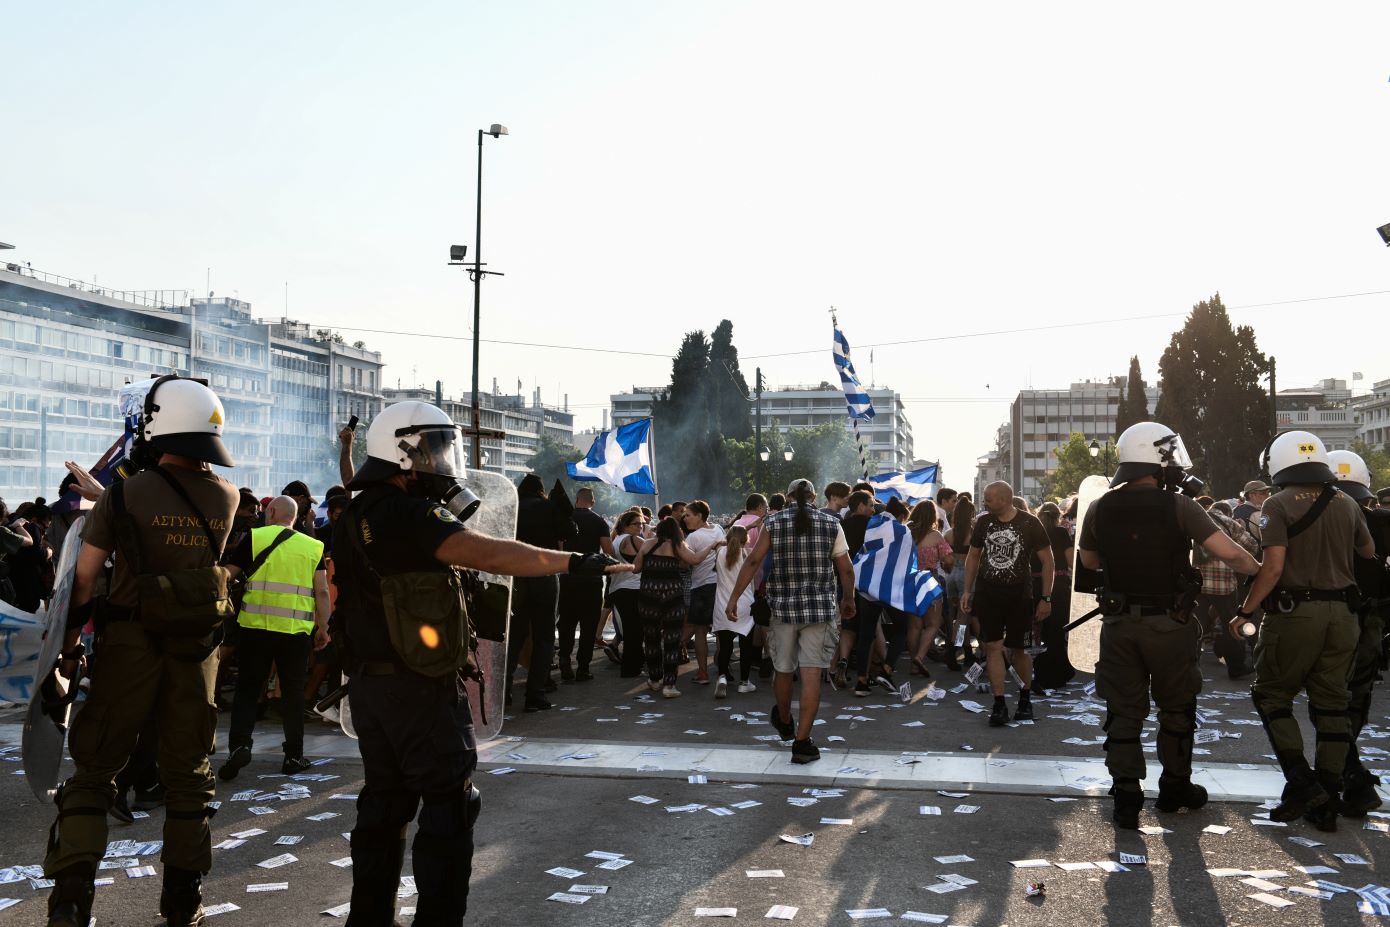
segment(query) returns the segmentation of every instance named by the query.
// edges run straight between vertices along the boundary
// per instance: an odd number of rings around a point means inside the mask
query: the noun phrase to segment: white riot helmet
[[[444,503],[460,518],[465,519],[478,507],[480,500],[462,485],[465,474],[461,436],[458,426],[438,407],[422,401],[408,400],[387,406],[371,421],[367,434],[367,461],[349,484],[350,489],[364,488],[364,484],[383,481],[401,473],[416,473],[427,495]]]
[[[1327,453],[1327,462],[1335,477],[1338,488],[1357,501],[1360,502],[1374,498],[1371,489],[1371,476],[1368,466],[1358,454],[1344,449]]]
[[[236,466],[222,439],[225,416],[223,406],[216,394],[201,381],[168,374],[153,381],[146,395],[136,439],[155,455],[169,453],[227,467]],[[145,455],[142,449],[136,456]]]
[[[1298,484],[1325,484],[1333,482],[1337,479],[1329,465],[1328,453],[1321,439],[1308,431],[1289,431],[1275,437],[1269,446],[1264,463],[1273,484],[1279,487]]]
[[[1180,485],[1186,469],[1192,466],[1192,462],[1179,435],[1165,425],[1155,422],[1140,422],[1129,427],[1119,436],[1116,446],[1119,464],[1111,483],[1112,488],[1150,475],[1158,477],[1160,485],[1172,487]]]

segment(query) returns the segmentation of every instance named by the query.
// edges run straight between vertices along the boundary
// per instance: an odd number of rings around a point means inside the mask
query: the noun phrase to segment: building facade
[[[1278,431],[1295,430],[1309,431],[1321,439],[1328,450],[1348,450],[1357,439],[1359,430],[1356,411],[1351,406],[1352,395],[1345,380],[1325,379],[1311,387],[1280,390],[1276,396],[1276,417]]]
[[[55,496],[68,459],[90,466],[113,444],[123,431],[116,394],[122,384],[172,372],[206,379],[222,400],[226,416],[223,438],[238,465],[223,475],[261,495],[275,492],[292,479],[303,479],[319,490],[336,479],[335,435],[353,409],[365,423],[380,407],[381,357],[373,351],[335,343],[331,332],[308,333],[294,323],[255,320],[249,303],[229,298],[189,298],[187,291],[117,291],[11,264],[0,270],[0,494],[8,500]]]
[[[1390,451],[1390,379],[1383,379],[1374,382],[1370,394],[1352,399],[1350,405],[1355,417],[1358,439],[1373,449]]]
[[[1087,381],[1071,384],[1066,390],[1025,390],[1020,392],[1011,406],[1007,472],[1007,479],[1018,494],[1035,504],[1042,499],[1046,475],[1057,468],[1057,460],[1054,451],[1065,443],[1074,432],[1103,444],[1114,438],[1117,411],[1123,380],[1112,381]],[[1151,386],[1146,392],[1150,413],[1158,406],[1159,390]]]
[[[852,433],[854,428],[847,415],[844,393],[838,385],[823,382],[817,385],[787,386],[762,392],[762,420],[764,429],[775,429],[784,435],[794,429],[815,427],[828,423],[839,423]],[[867,392],[873,403],[876,417],[859,421],[859,431],[869,456],[870,469],[875,473],[911,469],[916,458],[912,430],[901,396],[890,388],[869,388]],[[631,392],[610,395],[610,409],[614,428],[651,415],[653,399],[663,388],[635,387]]]

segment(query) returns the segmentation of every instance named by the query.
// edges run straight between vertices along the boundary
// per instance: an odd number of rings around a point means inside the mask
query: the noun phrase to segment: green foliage
[[[1089,440],[1082,434],[1073,432],[1066,442],[1052,452],[1058,463],[1057,467],[1046,475],[1043,482],[1043,492],[1047,499],[1060,500],[1076,492],[1082,480],[1089,475],[1108,475],[1107,468],[1112,474],[1117,465],[1118,458],[1113,440],[1108,441],[1095,457],[1091,457]]]
[[[715,429],[721,436],[743,439],[752,434],[748,385],[739,368],[738,351],[732,342],[733,324],[727,320],[722,320],[711,335],[707,384],[710,396],[709,405]]]
[[[775,419],[763,429],[763,445],[770,450],[769,460],[761,463],[761,480],[757,477],[759,463],[754,439],[724,438],[724,447],[730,468],[730,489],[739,506],[747,494],[756,491],[768,495],[785,490],[793,479],[811,478],[823,500],[825,483],[835,480],[857,482],[858,458],[853,438],[843,424],[832,422],[809,428],[792,429],[786,435],[779,433]],[[784,453],[789,446],[793,449],[794,459],[787,463]]]
[[[1138,357],[1134,355],[1131,359],[1127,382],[1122,388],[1117,413],[1115,431],[1116,438],[1132,425],[1141,422],[1151,420],[1147,404],[1146,383],[1142,377]]]
[[[1269,360],[1258,350],[1253,329],[1248,326],[1233,327],[1219,294],[1194,306],[1182,329],[1174,334],[1159,363],[1161,396],[1153,418],[1178,432],[1194,461],[1194,473],[1207,482],[1208,492],[1217,497],[1234,495],[1258,470],[1258,458],[1269,437],[1269,400],[1259,381],[1269,371]]]
[[[1382,488],[1390,485],[1390,454],[1382,449],[1374,449],[1360,441],[1354,441],[1350,449],[1361,456],[1371,473],[1371,488],[1373,492],[1377,492]]]

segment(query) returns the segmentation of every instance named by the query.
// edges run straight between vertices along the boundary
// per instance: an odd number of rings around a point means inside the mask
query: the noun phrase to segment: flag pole
[[[849,413],[849,408],[847,404],[847,415],[850,419],[858,448],[863,481],[869,481],[869,469],[866,450],[859,428],[858,418]],[[838,333],[838,321],[835,308],[831,306],[830,311],[834,331]],[[872,375],[872,359],[871,361],[871,377]]]
[[[650,470],[655,491],[654,495],[655,505],[655,510],[659,511],[661,507],[655,445],[655,421],[654,416],[649,419],[651,423],[648,432],[648,444],[651,457]]]

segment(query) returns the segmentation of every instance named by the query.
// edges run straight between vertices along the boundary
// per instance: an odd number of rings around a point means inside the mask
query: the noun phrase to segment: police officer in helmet
[[[1156,807],[1165,812],[1201,808],[1207,801],[1206,789],[1190,781],[1197,698],[1202,681],[1198,666],[1202,628],[1192,615],[1201,575],[1191,566],[1191,544],[1198,543],[1237,572],[1254,575],[1259,563],[1222,531],[1183,489],[1198,481],[1184,472],[1192,464],[1179,436],[1158,422],[1141,422],[1130,427],[1117,439],[1119,466],[1109,491],[1087,510],[1078,545],[1082,565],[1101,572],[1099,599],[1103,614],[1095,689],[1107,701],[1105,760],[1113,780],[1113,821],[1121,828],[1136,829],[1145,798],[1139,784],[1147,775],[1140,738],[1152,695],[1158,711],[1157,753],[1162,767]]]
[[[387,406],[372,422],[367,433],[367,461],[348,486],[360,491],[336,523],[333,545],[337,591],[334,637],[347,640],[353,718],[364,766],[365,782],[358,799],[358,818],[351,835],[353,883],[349,927],[392,925],[408,824],[420,812],[413,848],[413,870],[419,894],[416,927],[458,927],[465,915],[473,850],[473,826],[481,805],[471,779],[477,759],[471,715],[462,676],[477,670],[472,663],[472,630],[463,601],[459,567],[515,576],[576,575],[595,576],[632,569],[600,554],[582,556],[484,536],[462,525],[479,501],[465,488],[459,429],[442,411],[426,402],[406,401]]]
[[[221,623],[235,615],[226,585],[232,573],[218,565],[239,499],[237,488],[212,472],[208,464],[234,465],[222,441],[223,407],[216,395],[199,381],[169,375],[153,382],[146,399],[131,462],[140,471],[104,491],[85,522],[66,627],[61,672],[70,679],[83,657],[78,635],[89,618],[95,618],[99,644],[89,695],[72,726],[68,745],[77,769],[57,793],[58,819],[52,833],[43,869],[56,882],[49,898],[49,927],[87,927],[92,910],[94,873],[107,848],[107,812],[116,792],[116,779],[129,760],[142,727],[152,716],[160,727],[159,768],[166,794],[160,910],[170,927],[202,924],[201,877],[211,869],[210,803],[216,791],[207,756],[214,746],[216,713],[213,701]],[[92,591],[111,553],[116,554],[109,594],[99,608]]]
[[[1303,817],[1323,831],[1335,831],[1350,737],[1348,718],[1348,680],[1361,631],[1355,612],[1360,605],[1356,582],[1355,557],[1373,558],[1376,549],[1358,504],[1334,486],[1335,480],[1323,442],[1310,432],[1292,431],[1276,436],[1267,450],[1265,462],[1278,491],[1264,502],[1259,520],[1264,550],[1262,566],[1230,628],[1234,635],[1261,604],[1266,609],[1255,650],[1256,676],[1251,695],[1286,779],[1280,804],[1268,813],[1271,820],[1287,822]],[[1315,765],[1311,769],[1305,757],[1301,733],[1292,711],[1292,701],[1303,688],[1308,691],[1309,711],[1316,733]]]
[[[1358,615],[1360,630],[1348,683],[1350,699],[1348,708],[1349,744],[1343,778],[1341,813],[1346,816],[1359,818],[1381,806],[1382,801],[1376,789],[1381,780],[1363,766],[1356,743],[1368,719],[1373,689],[1381,663],[1383,634],[1390,596],[1390,575],[1386,565],[1390,552],[1390,510],[1375,508],[1376,500],[1371,490],[1371,474],[1363,459],[1352,451],[1328,452],[1328,464],[1337,479],[1336,487],[1359,504],[1373,540],[1376,556],[1372,560],[1358,556],[1355,562],[1356,580],[1362,599]]]

